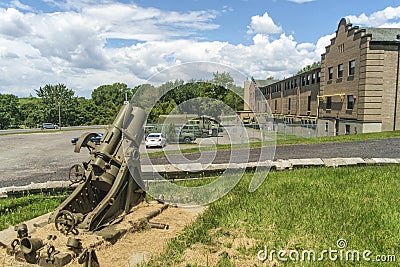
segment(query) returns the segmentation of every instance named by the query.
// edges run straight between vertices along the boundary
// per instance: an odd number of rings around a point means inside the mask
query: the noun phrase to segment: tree
[[[103,85],[93,90],[91,96],[94,103],[97,107],[97,119],[98,123],[103,124],[107,124],[111,123],[113,119],[120,109],[124,102],[126,96],[128,101],[131,99],[135,91],[127,87],[127,85],[123,83],[115,83],[111,85]]]
[[[228,72],[221,72],[223,73],[215,72],[217,73],[213,73],[213,80],[211,81],[220,86],[227,87],[233,85],[234,80]]]
[[[93,100],[91,99],[87,99],[83,97],[76,98],[78,103],[76,111],[75,125],[96,125],[103,124],[98,118],[98,106],[95,105]]]
[[[27,127],[32,128],[36,128],[43,120],[43,110],[38,102],[39,99],[35,98],[30,98],[26,99],[20,99],[20,104],[19,108],[20,112],[20,116],[21,124],[25,125]]]
[[[315,62],[311,65],[308,65],[302,69],[297,72],[297,74],[300,74],[308,71],[311,70],[318,68],[319,68],[321,63],[319,62]]]
[[[41,100],[40,103],[43,109],[43,120],[47,122],[52,122],[54,123],[59,121],[59,115],[61,118],[61,123],[64,125],[75,125],[76,115],[76,111],[78,104],[76,97],[74,97],[74,91],[67,88],[64,84],[52,85],[48,84],[43,87],[41,87],[37,90],[35,90],[37,95]]]
[[[19,123],[18,97],[14,95],[10,94],[0,94],[0,129],[5,129],[13,127],[17,127]]]

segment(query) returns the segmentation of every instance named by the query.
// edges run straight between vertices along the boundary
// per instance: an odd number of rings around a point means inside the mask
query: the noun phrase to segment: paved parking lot
[[[74,137],[78,137],[85,132],[104,132],[104,128],[95,129],[91,128],[65,131],[43,131],[35,133],[0,135],[0,187],[19,185],[57,180],[68,180],[68,169],[74,164],[86,161],[89,155],[85,148],[79,153],[73,153],[74,147],[69,140]],[[391,139],[370,140],[355,142],[318,144],[312,145],[278,146],[276,149],[274,159],[319,158],[333,157],[392,158],[400,158],[400,137]],[[242,163],[240,150],[233,155],[230,151],[221,151],[217,152],[209,152],[185,154],[184,158],[192,162],[205,163],[225,163],[229,161]],[[163,150],[177,150],[191,147],[208,146],[213,142],[220,144],[230,142],[226,132],[222,132],[219,137],[203,138],[196,139],[196,144],[187,145],[183,144],[168,144]],[[152,158],[151,163],[158,164],[182,163],[182,155],[172,155],[167,158],[163,157]],[[259,161],[260,149],[251,149],[248,161]],[[143,156],[142,164],[150,164],[149,159],[145,159],[145,148],[143,144],[140,149]],[[257,131],[252,130],[247,133],[251,140],[258,138]],[[237,132],[232,138],[239,142],[243,137]],[[162,151],[160,147],[146,150],[150,152]]]
[[[73,165],[87,160],[89,155],[87,149],[82,149],[81,153],[73,153],[74,146],[69,141],[74,137],[78,137],[86,132],[104,132],[104,128],[92,128],[90,129],[84,129],[63,131],[53,130],[45,130],[35,133],[24,133],[0,135],[0,187],[16,185],[24,185],[33,182],[43,182],[51,180],[67,180],[69,168]],[[176,150],[204,145],[210,145],[210,142],[226,143],[230,140],[223,133],[217,138],[200,138],[196,140],[197,144],[168,144],[163,150]],[[146,150],[150,152],[162,151],[161,148],[153,148]],[[146,148],[143,144],[140,148],[140,152],[144,153]]]

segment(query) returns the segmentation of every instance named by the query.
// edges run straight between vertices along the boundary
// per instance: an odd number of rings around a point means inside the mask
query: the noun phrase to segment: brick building
[[[258,84],[256,80],[250,83],[246,88],[258,87],[264,98],[257,95],[257,91],[251,95],[245,90],[245,100],[248,108],[261,113],[266,112],[265,101],[267,102],[277,122],[301,123],[314,125],[318,136],[399,130],[400,126],[399,68],[400,56],[400,28],[365,28],[354,26],[344,18],[340,21],[335,37],[331,39],[331,44],[326,47],[325,53],[321,55],[321,67],[317,68],[280,81],[275,81],[267,85]]]

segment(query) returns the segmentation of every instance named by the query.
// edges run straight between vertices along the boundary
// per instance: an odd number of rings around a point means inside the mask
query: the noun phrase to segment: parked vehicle
[[[206,135],[204,133],[202,137],[214,136],[218,136],[218,132],[222,132],[224,130],[223,129],[217,121],[211,117],[204,115],[196,119],[193,119],[189,120],[187,124],[194,125],[196,125],[200,127]]]
[[[189,144],[195,141],[196,140],[196,136],[193,133],[189,132],[185,132],[177,129],[175,132],[174,136],[168,138],[168,142],[171,143],[182,143]]]
[[[198,125],[188,124],[186,124],[182,126],[181,131],[183,133],[190,133],[194,134],[195,137],[208,137],[209,133],[209,131],[205,129],[203,129]]]
[[[153,147],[164,147],[166,144],[166,139],[162,133],[150,133],[145,139],[145,144],[146,148]]]
[[[97,135],[96,136],[91,138],[91,141],[98,145],[99,145],[101,140],[103,136],[103,134],[101,133],[97,133]],[[71,143],[74,145],[78,142],[79,138],[80,137],[76,137],[71,139]]]
[[[58,129],[58,125],[57,124],[49,123],[43,123],[41,126],[42,131],[44,129]]]

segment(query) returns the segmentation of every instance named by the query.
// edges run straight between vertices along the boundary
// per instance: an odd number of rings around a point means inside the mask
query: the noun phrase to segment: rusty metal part
[[[17,233],[17,237],[21,239],[25,237],[28,237],[28,228],[26,224],[24,223],[22,223],[14,227],[14,229]]]
[[[75,249],[80,249],[82,248],[82,244],[80,240],[81,239],[72,238],[74,237],[69,237],[66,244],[67,247]]]
[[[157,216],[163,211],[169,207],[169,204],[164,204],[160,209],[149,213],[148,215],[147,213],[146,219],[149,220]]]
[[[92,139],[92,138],[97,136],[97,133],[84,133],[79,139],[75,145],[74,150],[74,152],[79,153],[82,146],[83,147],[87,147],[89,150],[90,151],[94,150],[96,148],[96,144],[90,140]]]
[[[167,224],[152,222],[150,222],[148,223],[151,228],[161,229],[165,229],[165,230],[169,229],[169,225]]]
[[[7,246],[6,252],[7,254],[12,256],[16,254],[18,250],[18,247],[20,243],[20,240],[19,239],[15,239],[9,244],[11,245]]]
[[[164,195],[160,194],[162,195],[158,195],[160,196],[156,199],[158,203],[163,204],[165,203],[165,199]]]
[[[57,236],[55,235],[48,235],[47,238],[47,240],[53,240],[57,239]]]
[[[88,257],[88,249],[84,249],[82,253],[78,256],[77,260],[79,264],[84,264]]]
[[[76,164],[72,166],[69,171],[69,175],[68,177],[69,181],[73,184],[82,182],[83,180],[84,182],[85,175],[84,177],[85,171],[85,170],[83,166],[79,164]]]
[[[53,245],[49,245],[46,251],[46,252],[41,255],[39,259],[38,265],[42,266],[43,267],[53,267],[55,263],[55,256],[59,253],[61,252],[57,251]]]
[[[75,217],[73,213],[67,210],[61,210],[57,215],[55,219],[55,226],[57,230],[66,235],[68,235],[70,233],[74,233],[76,223],[77,219]]]
[[[79,264],[83,264],[84,267],[99,267],[99,263],[94,249],[85,249],[82,253],[78,258],[78,262]]]
[[[72,255],[68,253],[61,253],[54,255],[54,266],[56,267],[60,267],[64,266],[68,264],[72,261]]]
[[[20,244],[20,250],[25,254],[29,254],[37,251],[43,247],[44,245],[43,240],[39,238],[30,238],[26,237],[26,238],[21,239]]]
[[[16,255],[16,259],[17,257],[17,256],[20,252],[24,254],[22,256],[24,260],[28,263],[33,264],[37,264],[39,262],[40,256],[39,258],[39,253],[35,251],[31,251],[33,252],[27,254],[22,252],[23,251],[19,251]]]
[[[77,168],[77,173],[80,183],[67,199],[49,216],[49,223],[53,222],[58,223],[62,230],[71,231],[75,228],[90,231],[97,230],[114,222],[117,217],[124,213],[128,213],[132,207],[140,203],[145,198],[145,193],[141,178],[139,146],[144,136],[144,126],[147,116],[144,110],[124,104],[113,123],[104,134],[99,146],[97,146],[89,140],[94,134],[87,133],[80,137],[75,147],[75,152],[79,152],[82,147],[87,147],[90,153],[90,157],[88,161],[83,164],[84,172],[81,180],[82,169]],[[123,142],[129,143],[129,150],[124,153],[123,146]],[[133,163],[134,168],[129,171],[127,163],[129,159],[129,164]],[[75,220],[72,219],[76,214],[80,214],[81,220]],[[75,168],[73,165],[72,169],[73,175],[75,172]],[[60,213],[66,211],[69,213]],[[122,129],[126,126],[126,130]]]

